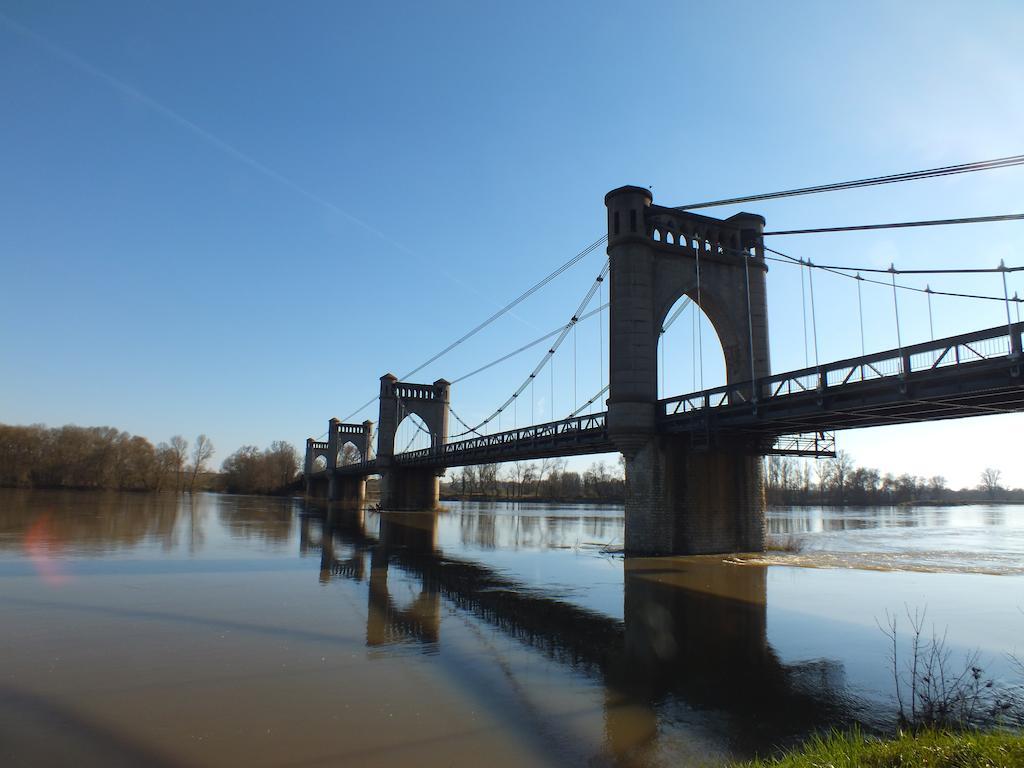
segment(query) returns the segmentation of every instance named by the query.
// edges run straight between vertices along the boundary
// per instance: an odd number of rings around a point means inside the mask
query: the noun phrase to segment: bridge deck
[[[783,435],[909,423],[1024,411],[1024,387],[1021,375],[1023,322],[776,375],[755,383],[743,382],[659,401],[661,432],[704,436],[725,433],[738,433],[773,439]],[[440,468],[507,461],[610,452],[616,450],[607,435],[605,412],[488,435],[395,455],[394,465]],[[376,472],[375,460],[337,468],[339,474],[367,475]]]

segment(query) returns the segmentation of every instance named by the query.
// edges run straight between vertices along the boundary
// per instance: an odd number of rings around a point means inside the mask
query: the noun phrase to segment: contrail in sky
[[[0,19],[15,31],[45,49],[53,55],[80,70],[92,75],[123,94],[143,104],[204,141],[265,176],[277,182],[310,201],[343,217],[377,237],[414,260],[421,261],[423,257],[370,224],[302,186],[291,179],[230,144],[218,136],[134,87],[111,75],[74,53],[0,12]],[[486,294],[442,268],[446,276],[492,302],[498,304]],[[537,329],[536,325],[512,313],[508,314],[532,328]]]

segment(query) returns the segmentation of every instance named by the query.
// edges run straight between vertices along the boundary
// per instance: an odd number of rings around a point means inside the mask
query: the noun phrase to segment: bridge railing
[[[376,466],[375,460],[370,459],[368,460],[363,460],[346,464],[340,464],[337,466],[335,471],[342,474],[349,473],[353,473],[358,474],[362,471]]]
[[[754,383],[748,380],[712,389],[661,400],[664,416],[678,416],[700,410],[749,402],[750,391],[759,391],[758,402],[763,403],[781,397],[812,392],[823,392],[833,387],[899,377],[988,360],[1021,357],[1024,323],[1016,323],[848,359],[764,378]]]
[[[440,456],[452,456],[476,450],[506,446],[512,444],[523,445],[605,431],[606,413],[602,413],[573,417],[562,421],[552,422],[476,437],[432,447],[396,454],[396,460],[413,461]]]

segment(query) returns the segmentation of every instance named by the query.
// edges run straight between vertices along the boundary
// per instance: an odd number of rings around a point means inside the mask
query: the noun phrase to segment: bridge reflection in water
[[[425,653],[434,653],[443,641],[442,619],[449,606],[472,616],[604,686],[604,745],[616,762],[632,763],[656,748],[663,721],[677,703],[714,731],[729,753],[745,755],[764,752],[819,729],[853,723],[859,707],[844,689],[841,665],[825,660],[792,665],[782,663],[767,640],[766,569],[724,565],[719,558],[628,558],[624,561],[623,620],[575,605],[514,580],[485,565],[444,555],[437,547],[437,515],[429,513],[380,513],[378,535],[369,534],[365,512],[331,508],[303,516],[300,543],[303,552],[321,550],[320,579],[323,583],[339,578],[368,583],[367,646],[376,647],[396,643],[419,643]],[[413,581],[415,597],[401,608],[389,591],[389,573]]]

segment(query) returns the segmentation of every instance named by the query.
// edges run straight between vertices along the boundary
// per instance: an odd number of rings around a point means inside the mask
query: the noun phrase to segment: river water
[[[1013,674],[1007,655],[1024,648],[1024,506],[836,510],[805,508],[771,511],[769,529],[786,550],[755,558],[621,558],[622,510],[615,507],[452,503],[439,515],[326,510],[295,500],[201,494],[194,497],[0,491],[0,765],[478,766],[588,765],[663,766],[717,765],[789,744],[830,725],[892,726],[894,714],[888,640],[877,626],[889,614],[925,611],[927,626],[946,632],[955,660],[977,648],[988,674],[1001,679]]]

